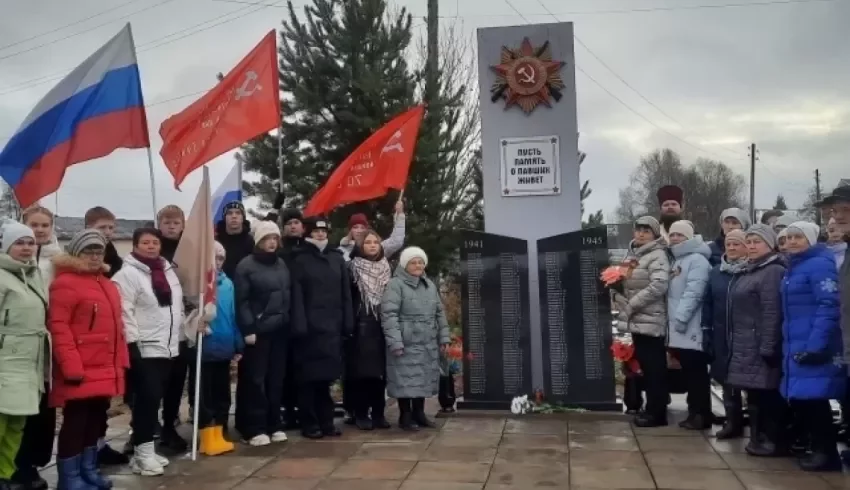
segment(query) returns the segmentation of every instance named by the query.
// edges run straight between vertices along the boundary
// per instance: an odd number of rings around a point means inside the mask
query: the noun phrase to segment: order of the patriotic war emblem
[[[528,115],[541,103],[551,108],[551,98],[557,103],[561,98],[565,85],[559,72],[566,62],[553,60],[549,40],[536,49],[529,40],[526,36],[517,50],[502,46],[500,64],[490,67],[496,74],[496,79],[491,88],[491,102],[505,99],[505,110],[516,104]]]

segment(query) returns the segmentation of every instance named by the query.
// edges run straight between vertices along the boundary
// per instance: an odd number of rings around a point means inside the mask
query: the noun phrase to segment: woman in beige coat
[[[613,298],[618,314],[617,330],[631,334],[635,349],[635,354],[643,374],[643,381],[647,394],[646,410],[635,417],[634,423],[641,427],[667,426],[666,414],[668,394],[665,338],[667,331],[667,319],[666,296],[670,278],[670,263],[663,239],[660,239],[660,225],[654,217],[646,216],[635,221],[633,239],[624,263],[628,265],[628,271],[625,278],[613,292]]]

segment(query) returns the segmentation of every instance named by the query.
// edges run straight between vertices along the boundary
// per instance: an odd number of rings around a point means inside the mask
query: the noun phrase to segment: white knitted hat
[[[412,259],[417,258],[421,258],[427,267],[428,259],[427,255],[424,250],[418,247],[412,246],[413,247],[408,247],[402,251],[401,256],[400,254],[399,264],[402,268],[406,268],[408,264]]]
[[[273,222],[269,221],[258,221],[253,227],[253,236],[255,244],[259,244],[262,239],[270,235],[276,235],[280,238],[281,234],[279,227]]]

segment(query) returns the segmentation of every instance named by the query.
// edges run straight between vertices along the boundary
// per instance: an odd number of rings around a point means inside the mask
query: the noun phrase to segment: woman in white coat
[[[118,286],[122,299],[122,313],[131,366],[129,376],[134,394],[132,410],[132,443],[134,451],[131,467],[134,473],[146,476],[163,475],[163,467],[169,463],[167,459],[155,453],[153,440],[164,389],[170,373],[172,359],[179,355],[179,341],[184,314],[182,290],[173,265],[161,256],[161,233],[155,228],[139,228],[133,233],[133,251],[125,258],[123,267],[112,279]]]

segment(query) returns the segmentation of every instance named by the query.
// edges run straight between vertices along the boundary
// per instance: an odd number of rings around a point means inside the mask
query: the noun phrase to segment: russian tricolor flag
[[[212,203],[211,207],[212,217],[214,224],[223,219],[225,205],[234,201],[242,201],[242,185],[240,168],[241,164],[238,160],[211,197]]]
[[[69,74],[38,103],[0,153],[0,175],[13,190],[20,205],[24,208],[35,203],[41,198],[58,190],[67,168],[72,165],[105,156],[120,148],[147,148],[150,144],[140,78],[131,28],[129,22],[119,33]]]

